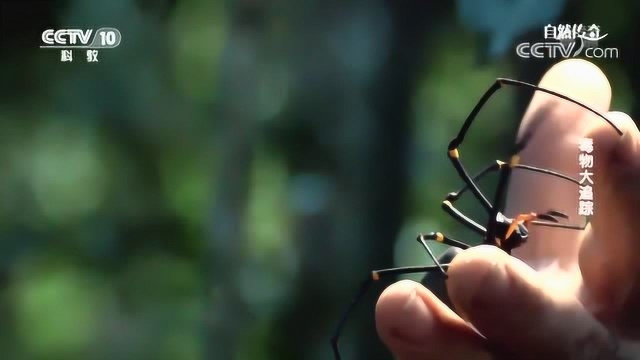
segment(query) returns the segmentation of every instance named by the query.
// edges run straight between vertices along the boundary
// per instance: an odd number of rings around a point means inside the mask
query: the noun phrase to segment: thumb
[[[449,268],[449,294],[458,311],[501,353],[509,354],[506,358],[531,359],[590,359],[610,358],[615,351],[615,346],[607,330],[585,310],[569,289],[565,291],[546,282],[540,274],[521,261],[492,246],[479,246],[465,251],[456,257]]]

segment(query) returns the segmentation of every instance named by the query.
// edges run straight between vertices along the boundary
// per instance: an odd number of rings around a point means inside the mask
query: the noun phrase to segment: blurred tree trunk
[[[354,79],[339,62],[332,63],[331,55],[304,48],[308,53],[300,65],[303,79],[318,79],[313,89],[303,88],[301,92],[319,90],[325,99],[310,105],[305,97],[298,102],[304,106],[293,111],[294,123],[301,122],[286,139],[292,142],[285,148],[293,178],[311,174],[327,180],[329,190],[322,193],[330,200],[318,212],[297,214],[296,237],[301,259],[300,271],[291,303],[276,322],[276,329],[282,329],[283,337],[274,340],[274,353],[280,359],[331,358],[329,339],[334,327],[363,279],[371,269],[392,266],[394,243],[403,221],[408,182],[408,162],[411,122],[411,105],[415,88],[423,70],[425,50],[429,40],[429,32],[447,6],[422,1],[386,2],[391,27],[387,37],[375,38],[376,47],[388,50],[372,53],[383,66],[368,79]],[[341,342],[344,357],[372,360],[390,358],[389,353],[383,349],[375,331],[373,310],[379,289],[373,289],[348,324]],[[372,14],[367,8],[383,4],[367,1],[355,1],[348,4],[341,2],[333,7],[323,3],[322,11],[310,12],[323,24],[334,21],[333,28],[344,29],[349,22],[361,21],[353,13]],[[342,47],[339,55],[348,59],[353,49]],[[322,49],[322,43],[305,39],[304,44]],[[336,20],[335,13],[350,13]],[[317,348],[323,352],[316,357]]]
[[[206,306],[209,313],[206,320],[205,343],[205,359],[233,359],[237,356],[241,341],[251,320],[246,302],[239,288],[239,276],[243,263],[246,240],[246,211],[250,189],[251,169],[257,135],[257,73],[262,42],[262,32],[265,19],[257,2],[241,1],[233,4],[231,11],[231,23],[226,48],[223,54],[220,89],[224,89],[221,94],[221,115],[216,135],[220,160],[218,183],[215,200],[211,212],[209,245],[207,251],[207,286],[208,293]]]
[[[635,120],[636,124],[640,124],[640,71],[638,71],[638,63],[637,59],[640,58],[640,44],[636,41],[630,41],[626,40],[621,44],[614,44],[617,46],[619,45],[619,59],[616,61],[621,61],[629,82],[633,96],[632,106],[630,116]],[[625,38],[628,39],[637,39],[640,34],[640,24],[636,21],[631,21],[631,28],[627,30],[630,31]],[[613,89],[614,97],[617,89]]]

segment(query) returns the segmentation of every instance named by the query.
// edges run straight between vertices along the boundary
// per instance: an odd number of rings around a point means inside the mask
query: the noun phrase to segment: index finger
[[[578,177],[579,171],[577,158],[578,152],[577,140],[588,133],[595,122],[605,122],[583,107],[549,94],[538,91],[534,96],[519,129],[519,136],[535,125],[536,134],[519,156],[522,164],[533,164],[541,168],[556,170],[574,178]],[[555,64],[543,77],[539,86],[570,97],[589,106],[600,113],[607,113],[611,98],[611,87],[604,73],[595,65],[584,60],[572,59]],[[549,176],[529,176],[521,172],[513,172],[507,205],[508,212],[541,212],[554,205],[567,209],[572,209],[572,216],[577,217],[578,199],[578,188],[576,184],[560,182]],[[576,266],[578,253],[582,232],[536,226],[530,229],[530,240],[523,246],[513,251],[514,255],[522,259],[535,268],[540,269],[555,260],[562,269]]]

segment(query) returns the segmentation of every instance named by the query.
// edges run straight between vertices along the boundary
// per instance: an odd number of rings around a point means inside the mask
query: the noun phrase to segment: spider
[[[596,110],[578,101],[554,91],[521,81],[499,77],[484,94],[468,116],[456,136],[449,144],[447,154],[457,173],[464,182],[464,186],[459,191],[448,194],[442,204],[442,209],[465,227],[482,236],[482,244],[497,246],[508,254],[527,241],[529,233],[528,229],[532,226],[541,226],[577,230],[584,230],[589,222],[589,217],[580,225],[562,223],[560,219],[569,219],[568,215],[560,211],[550,209],[540,213],[530,212],[517,215],[513,218],[507,217],[504,213],[508,183],[513,170],[519,170],[539,173],[558,178],[579,185],[578,181],[567,175],[547,169],[521,164],[519,154],[525,147],[535,131],[536,125],[530,127],[512,149],[510,158],[506,161],[497,160],[472,178],[460,160],[459,147],[480,111],[494,93],[504,86],[510,86],[543,92],[575,104],[589,111],[605,121],[621,136],[623,132],[608,119]],[[438,274],[446,280],[448,265],[457,253],[472,246],[462,241],[457,240],[439,232],[433,232],[426,234],[420,234],[417,239],[433,261],[434,265],[390,268],[370,271],[353,300],[342,316],[330,340],[335,359],[341,360],[338,342],[343,329],[350,314],[366,293],[372,283],[384,278],[402,274],[424,273],[428,275]],[[482,226],[455,207],[454,204],[466,190],[470,192],[490,217],[486,226]],[[481,178],[492,172],[498,172],[498,182],[492,204],[476,184]],[[436,241],[452,247],[440,258],[442,262],[437,259],[427,241]]]

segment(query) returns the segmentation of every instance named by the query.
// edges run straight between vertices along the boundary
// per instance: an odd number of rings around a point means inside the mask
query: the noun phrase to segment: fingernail
[[[412,343],[417,343],[423,341],[431,332],[433,324],[433,317],[428,307],[422,298],[417,292],[417,290],[413,290],[407,299],[405,304],[399,310],[393,320],[394,324],[390,327],[393,335]]]

